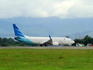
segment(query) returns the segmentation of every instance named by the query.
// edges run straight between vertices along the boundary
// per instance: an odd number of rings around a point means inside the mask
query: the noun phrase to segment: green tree
[[[91,43],[92,45],[93,38],[89,37],[91,36],[86,35],[83,39],[84,44],[87,45],[89,43]]]
[[[76,39],[74,40],[76,45],[76,43],[79,43],[86,45],[89,44],[93,44],[93,38],[89,37],[91,36],[86,35],[83,39]]]
[[[68,36],[66,36],[66,38],[71,38]]]

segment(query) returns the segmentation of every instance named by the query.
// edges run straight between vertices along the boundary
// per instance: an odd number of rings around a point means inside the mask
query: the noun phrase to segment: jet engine
[[[59,45],[59,43],[57,42],[53,42],[53,45]]]

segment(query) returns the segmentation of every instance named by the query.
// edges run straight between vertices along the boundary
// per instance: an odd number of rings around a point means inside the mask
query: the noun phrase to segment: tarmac
[[[56,47],[57,46],[49,47],[41,47],[37,46],[31,47],[16,47],[10,46],[12,47],[0,47],[0,49],[93,49],[93,47],[80,47],[72,46],[68,46]]]

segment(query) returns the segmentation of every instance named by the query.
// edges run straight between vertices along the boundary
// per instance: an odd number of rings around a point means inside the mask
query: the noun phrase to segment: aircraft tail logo
[[[14,31],[15,35],[20,37],[24,37],[24,36],[15,24],[13,24]]]

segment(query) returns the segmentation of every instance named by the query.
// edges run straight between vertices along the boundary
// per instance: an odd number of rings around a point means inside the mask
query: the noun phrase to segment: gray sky
[[[29,35],[46,36],[50,35],[55,36],[63,36],[70,35],[76,33],[80,33],[84,32],[87,34],[90,34],[85,32],[87,31],[89,31],[90,33],[91,36],[93,36],[93,32],[91,32],[90,31],[93,31],[93,0],[0,0],[0,36],[12,36],[14,35],[13,31],[12,26],[13,23],[17,24],[20,29],[24,33]]]
[[[37,18],[46,17],[58,17],[63,19],[68,18],[89,18],[93,17],[93,0],[0,0],[0,18],[7,18],[22,17],[30,17],[34,18],[33,17]]]

